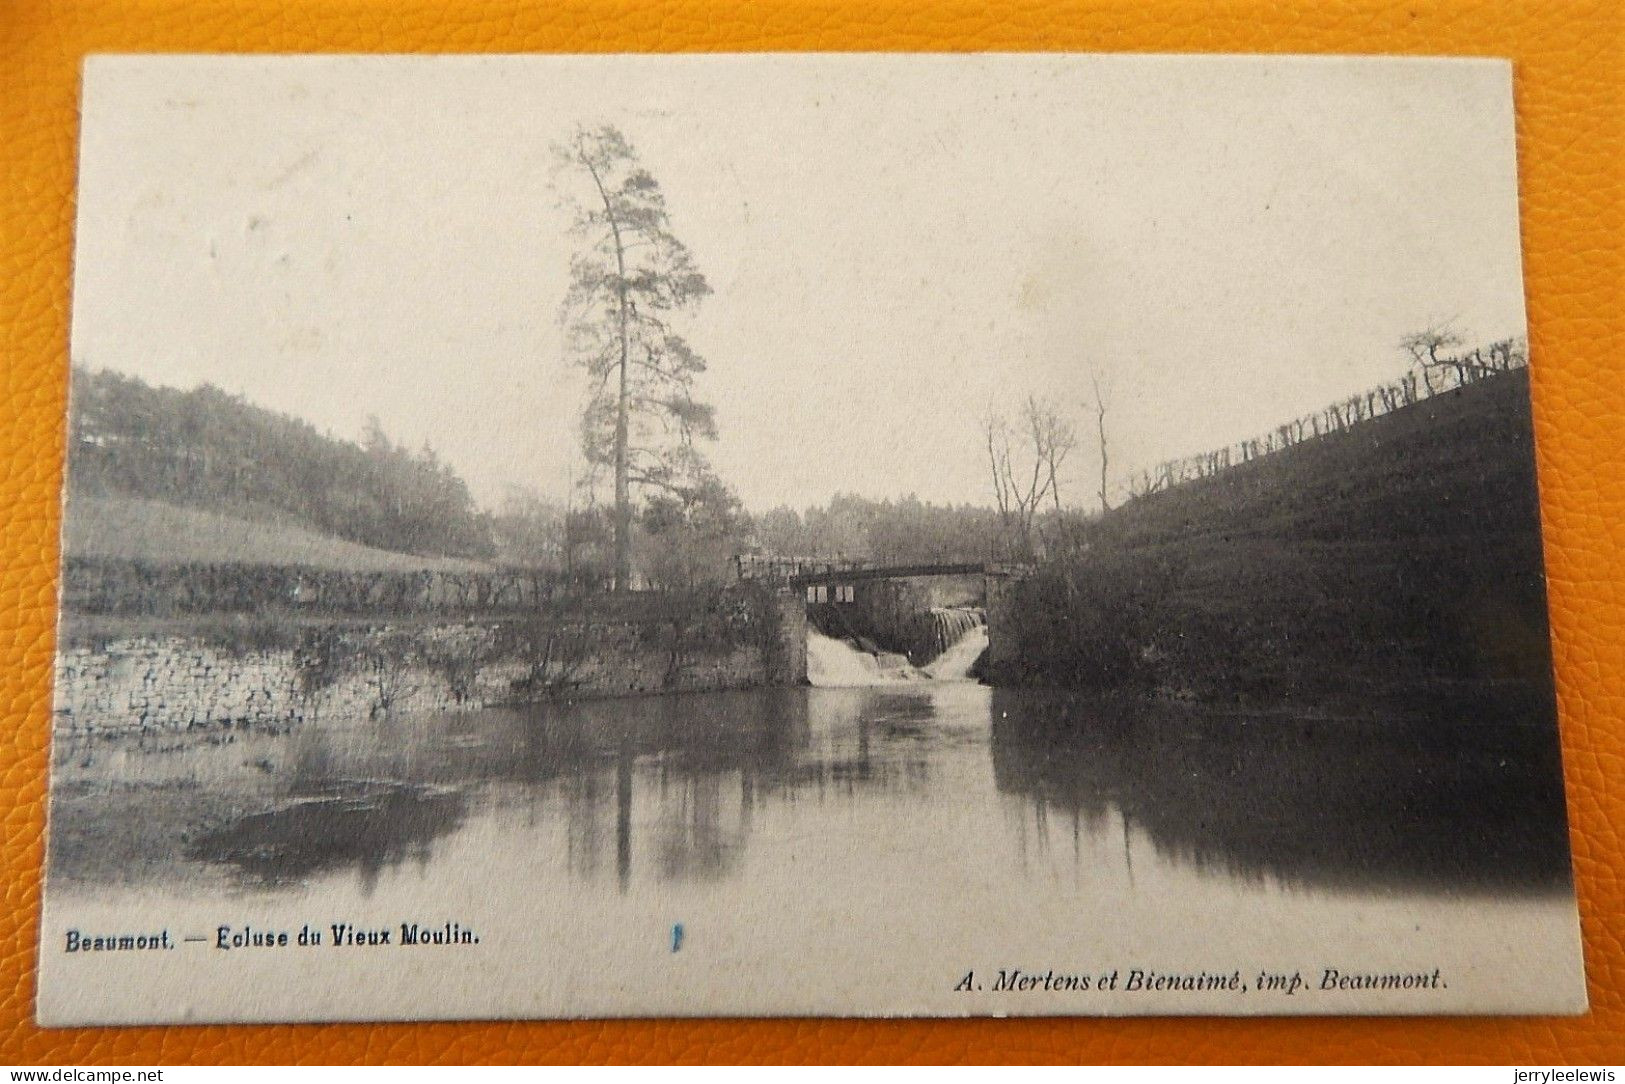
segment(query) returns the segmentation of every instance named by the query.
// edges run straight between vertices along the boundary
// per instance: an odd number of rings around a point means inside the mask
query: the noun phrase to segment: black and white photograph
[[[1184,56],[787,54],[688,56],[98,56],[84,65],[49,810],[37,1011],[42,1025],[655,1016],[1574,1014],[1587,1008],[1565,807],[1542,545],[1523,284],[1511,70],[1502,60]]]

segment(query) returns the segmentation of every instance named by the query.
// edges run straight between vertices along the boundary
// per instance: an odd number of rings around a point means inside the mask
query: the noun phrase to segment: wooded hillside
[[[438,557],[489,558],[495,553],[489,517],[478,511],[464,481],[427,446],[415,452],[392,442],[373,419],[359,444],[321,433],[307,422],[250,404],[209,384],[188,391],[155,386],[111,370],[73,369],[67,475],[70,497],[123,496],[145,498],[245,519],[292,524],[382,550]]]

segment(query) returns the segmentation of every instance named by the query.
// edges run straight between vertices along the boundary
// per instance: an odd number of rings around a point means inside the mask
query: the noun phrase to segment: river
[[[1527,1005],[1530,992],[1502,980],[1572,953],[1577,934],[1569,885],[1555,745],[1548,728],[1483,717],[1442,737],[1440,721],[1222,712],[917,678],[848,688],[792,688],[631,699],[310,726],[282,734],[57,743],[45,968],[69,971],[90,965],[49,949],[70,928],[125,928],[138,918],[212,941],[220,924],[295,931],[343,922],[394,927],[407,920],[477,930],[479,945],[400,958],[305,952],[295,970],[273,951],[249,959],[197,943],[186,951],[117,962],[131,984],[166,995],[130,997],[126,1020],[342,1018],[656,1012],[1138,1012],[1152,1002],[970,1001],[951,990],[966,972],[1015,967],[1277,969],[1311,975],[1332,966],[1443,968],[1451,989],[1394,1001],[1409,1012]],[[1256,1012],[1345,1011],[1353,1003],[1302,996],[1234,1003],[1196,994],[1160,1008]],[[250,1008],[227,1012],[243,982],[260,983]],[[1557,993],[1572,1000],[1572,976],[1547,976]]]

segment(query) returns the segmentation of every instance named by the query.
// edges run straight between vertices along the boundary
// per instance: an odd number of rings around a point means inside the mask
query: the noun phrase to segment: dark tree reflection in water
[[[414,868],[431,880],[446,846],[485,848],[494,875],[552,884],[563,879],[623,896],[680,884],[725,886],[745,877],[829,877],[830,869],[797,866],[812,851],[893,878],[905,838],[986,856],[990,868],[1014,861],[1022,876],[1084,878],[1092,869],[1119,868],[1131,886],[1149,861],[1184,867],[1219,882],[1311,887],[1328,891],[1516,894],[1558,891],[1569,885],[1556,738],[1539,705],[1514,690],[1372,720],[1321,713],[1229,713],[964,684],[926,682],[861,689],[782,689],[656,697],[393,719],[220,741],[59,746],[52,876],[80,884],[230,877],[245,891],[273,892],[339,875],[371,888],[383,872]]]
[[[1209,711],[1053,694],[993,692],[992,756],[998,788],[1028,798],[1036,811],[1058,810],[1093,826],[1120,819],[1127,853],[1129,831],[1142,830],[1167,860],[1236,877],[1352,889],[1445,892],[1540,892],[1568,890],[1570,880],[1557,738],[1537,706],[1515,691],[1484,698],[1468,713],[1438,705],[1382,719]]]

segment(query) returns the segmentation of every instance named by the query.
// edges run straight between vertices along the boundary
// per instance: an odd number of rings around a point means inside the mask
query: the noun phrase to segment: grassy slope
[[[395,553],[328,536],[298,526],[249,520],[142,498],[122,496],[77,496],[68,501],[63,547],[68,556],[128,558],[156,564],[216,562],[299,566],[350,571],[472,570],[487,567],[478,562]]]
[[[1142,653],[1156,660],[1150,679],[1173,690],[1274,698],[1305,692],[1370,690],[1372,686],[1513,679],[1539,684],[1549,679],[1549,653],[1526,372],[1514,372],[1424,402],[1340,434],[1307,443],[1214,477],[1131,503],[1101,520],[1091,550],[1071,569],[1079,579],[1131,584],[1126,597],[1095,599],[1093,618],[1117,616],[1135,643],[1122,656],[1125,666]],[[1044,679],[1064,682],[1088,663],[1051,656],[1042,666]],[[1039,638],[1085,622],[1056,612],[1028,643],[1040,655]]]

